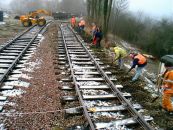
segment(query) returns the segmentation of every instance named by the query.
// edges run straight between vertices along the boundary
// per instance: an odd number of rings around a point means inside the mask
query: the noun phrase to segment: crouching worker
[[[115,61],[119,60],[118,61],[119,70],[120,69],[122,69],[124,65],[124,59],[127,55],[127,51],[124,49],[120,47],[115,47],[113,48],[115,55]]]
[[[97,27],[96,31],[94,36],[93,43],[96,47],[96,48],[100,48],[101,46],[101,41],[103,37],[103,34],[101,28]]]
[[[135,76],[133,77],[131,82],[133,82],[137,81],[137,80],[141,74],[142,72],[142,71],[147,64],[147,60],[142,54],[138,53],[137,53],[133,52],[135,53],[130,53],[130,57],[134,60],[133,61],[131,68],[127,71],[129,72],[134,68],[137,66]]]
[[[173,97],[173,66],[171,66],[167,64],[165,64],[166,71],[163,76],[164,77],[163,80],[163,84],[162,86],[163,90],[162,105],[163,108],[168,111],[171,116],[173,116],[173,107],[171,103],[171,97]]]

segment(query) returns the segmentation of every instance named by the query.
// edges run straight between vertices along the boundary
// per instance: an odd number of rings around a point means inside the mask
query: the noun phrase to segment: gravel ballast
[[[58,88],[58,83],[56,80],[56,76],[54,72],[53,61],[53,55],[52,51],[53,49],[51,45],[52,43],[52,39],[57,36],[55,36],[57,31],[54,24],[52,24],[48,29],[48,31],[45,36],[45,38],[37,49],[36,53],[34,55],[30,60],[35,63],[39,58],[40,64],[37,68],[33,70],[35,71],[30,73],[31,79],[28,81],[31,85],[27,88],[25,88],[26,93],[21,96],[23,97],[14,98],[10,99],[16,104],[13,109],[19,113],[25,113],[24,115],[13,117],[6,117],[5,120],[5,126],[9,129],[49,129],[56,125],[56,123],[58,119],[61,114],[59,114],[61,110],[61,105],[59,99],[60,94],[60,90]]]

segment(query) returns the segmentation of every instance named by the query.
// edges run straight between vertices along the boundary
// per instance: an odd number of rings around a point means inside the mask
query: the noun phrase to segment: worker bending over
[[[83,32],[85,27],[85,19],[84,21],[83,17],[79,23],[79,26],[80,32]]]
[[[134,52],[135,53],[130,53],[130,57],[133,59],[133,63],[131,67],[128,72],[129,72],[134,68],[137,66],[135,76],[133,77],[131,82],[133,82],[137,80],[141,74],[143,69],[147,64],[147,60],[142,54]]]
[[[92,27],[91,31],[92,39],[94,39],[95,34],[97,30],[97,27],[95,23],[92,23]]]
[[[71,21],[71,27],[74,28],[76,23],[76,19],[75,16],[72,16]]]
[[[127,54],[126,50],[120,47],[116,47],[116,46],[112,49],[114,49],[115,57],[115,61],[119,60],[118,61],[118,65],[120,69],[122,69],[124,65],[124,59],[127,55]]]
[[[173,66],[169,65],[170,64],[165,64],[166,71],[163,76],[163,86],[162,84],[163,92],[162,103],[162,107],[169,112],[170,115],[173,115],[173,107],[171,103],[171,97],[173,97]]]
[[[103,37],[103,34],[101,28],[97,27],[96,30],[95,34],[94,35],[93,44],[97,47],[95,48],[100,48],[101,46],[101,41]]]

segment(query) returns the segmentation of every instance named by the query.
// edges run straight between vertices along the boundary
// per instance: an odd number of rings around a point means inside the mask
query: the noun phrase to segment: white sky
[[[141,11],[148,15],[152,16],[153,17],[159,18],[160,17],[169,17],[173,16],[173,0],[129,0],[129,10],[134,11],[132,12],[136,12]]]
[[[173,18],[173,0],[129,0],[129,10],[133,11],[131,12],[136,12],[141,11],[148,15],[149,15],[153,17],[159,18],[162,17],[170,17],[172,16]],[[0,0],[0,4],[2,2],[7,4],[12,0]]]

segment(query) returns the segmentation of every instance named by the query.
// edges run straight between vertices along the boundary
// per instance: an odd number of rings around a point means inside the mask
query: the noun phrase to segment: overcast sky
[[[160,17],[169,17],[173,16],[173,0],[129,0],[129,10],[133,11],[134,12],[142,11],[143,12],[148,15],[152,16],[153,17],[159,18]],[[1,2],[9,4],[8,3],[12,0],[0,0],[0,4]]]
[[[129,9],[134,12],[141,11],[142,11],[147,14],[153,17],[157,17],[155,18],[162,17],[169,17],[173,16],[173,0],[129,0]]]
[[[0,0],[0,2],[2,2],[6,4],[7,4],[12,0]]]

